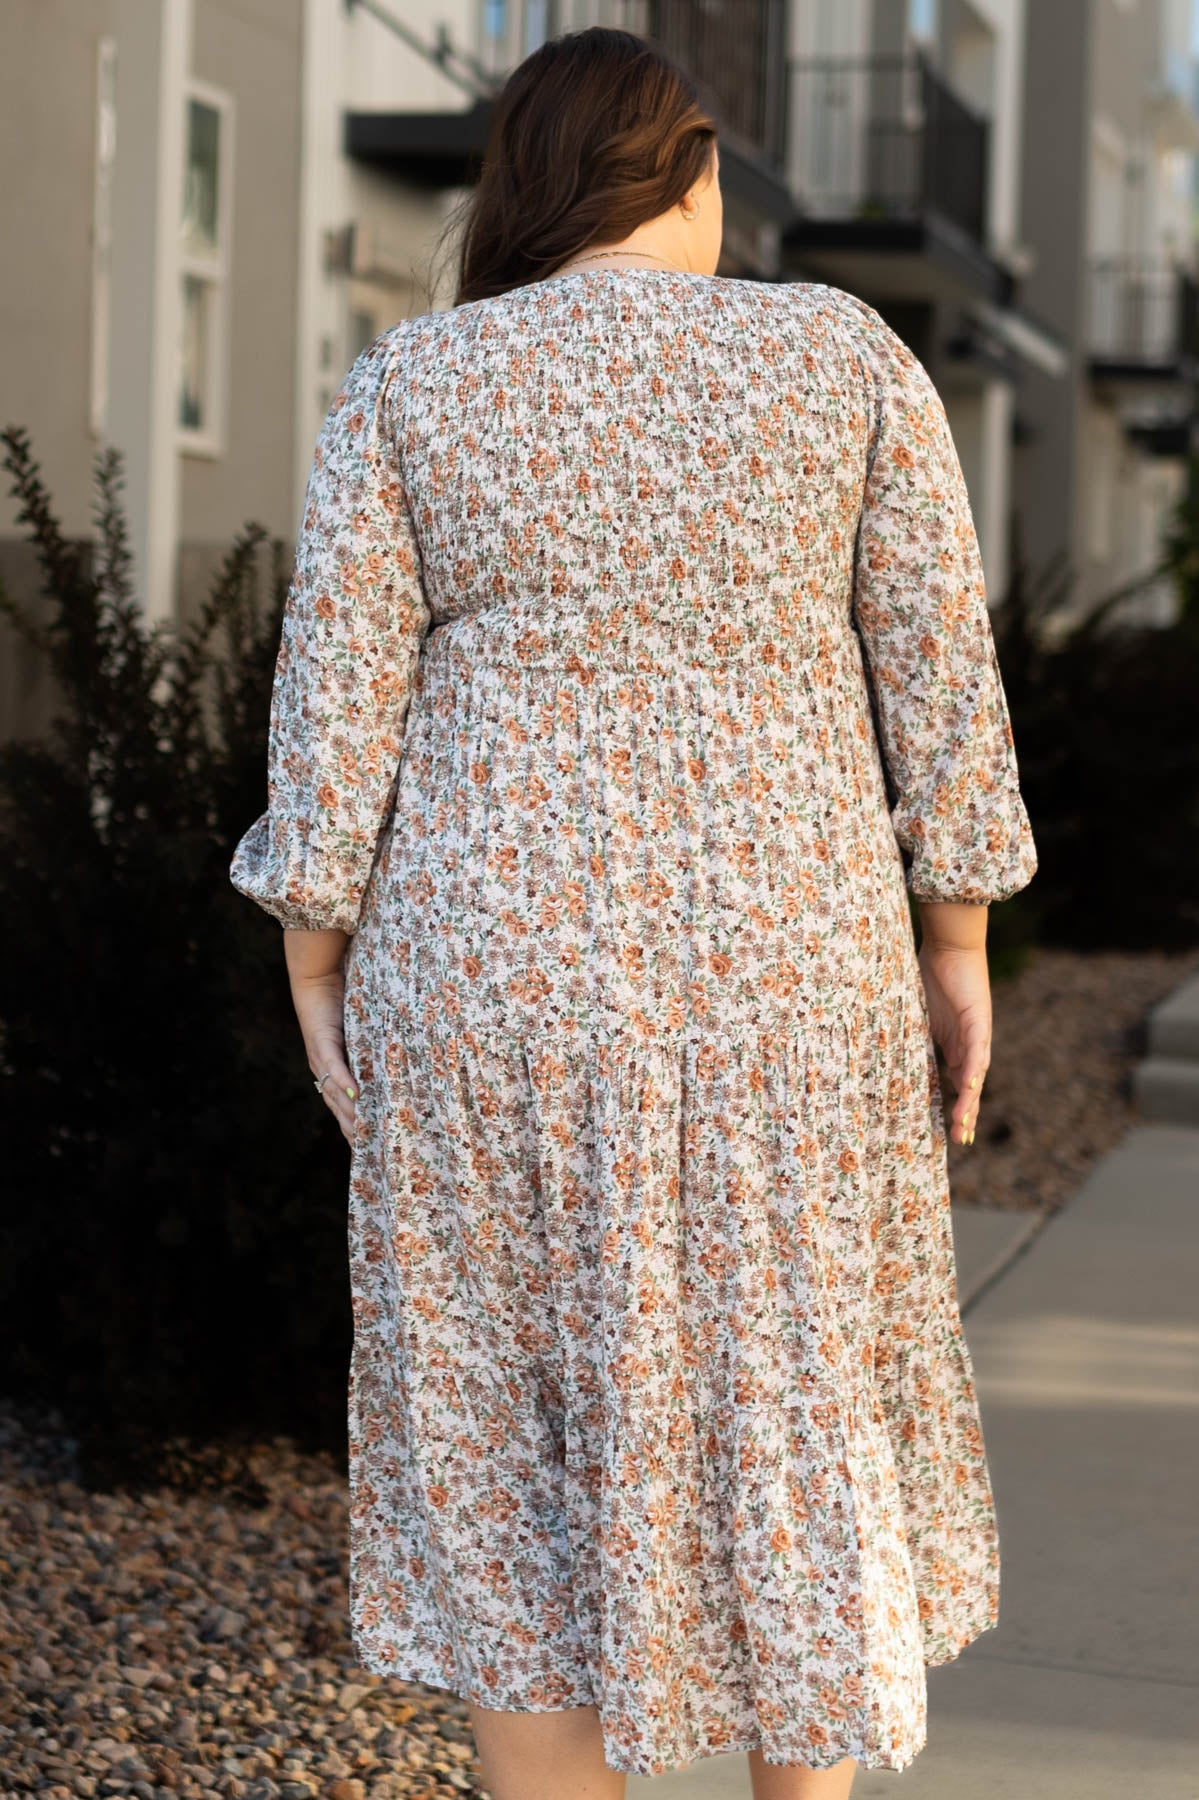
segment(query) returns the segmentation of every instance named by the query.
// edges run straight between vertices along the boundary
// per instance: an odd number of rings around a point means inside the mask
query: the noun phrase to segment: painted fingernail
[[[973,1088],[977,1088],[979,1079],[977,1075],[971,1078],[970,1085]]]
[[[356,1098],[356,1094],[354,1088],[350,1087],[346,1087],[345,1091],[348,1097],[352,1100]]]

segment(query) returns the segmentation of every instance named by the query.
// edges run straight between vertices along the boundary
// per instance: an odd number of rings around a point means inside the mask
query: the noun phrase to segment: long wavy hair
[[[461,227],[455,305],[498,294],[543,277],[588,247],[617,241],[679,202],[711,166],[718,131],[713,108],[702,101],[696,82],[659,47],[639,35],[619,29],[594,27],[549,39],[517,66],[497,95],[479,181],[450,224]]]

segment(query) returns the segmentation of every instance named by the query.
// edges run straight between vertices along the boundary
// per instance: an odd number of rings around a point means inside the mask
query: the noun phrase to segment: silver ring
[[[324,1084],[330,1077],[331,1071],[326,1071],[319,1079],[314,1081],[314,1085],[318,1093],[322,1092]]]

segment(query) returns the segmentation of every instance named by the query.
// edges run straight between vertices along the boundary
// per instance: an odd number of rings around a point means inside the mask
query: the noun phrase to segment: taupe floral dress
[[[360,1088],[348,1225],[355,1334],[349,1385],[352,1629],[364,1666],[518,1712],[598,1704],[610,1766],[648,1776],[711,1754],[761,1746],[769,1762],[902,1769],[925,1742],[925,1666],[947,1661],[997,1620],[998,1551],[991,1488],[955,1291],[943,1112],[907,897],[1001,901],[1036,869],[965,486],[941,402],[923,366],[870,306],[838,288],[613,268],[569,273],[385,330],[355,360],[325,419],[314,458],[276,676],[268,810],[237,847],[232,880],[285,925],[348,931],[346,1045]]]

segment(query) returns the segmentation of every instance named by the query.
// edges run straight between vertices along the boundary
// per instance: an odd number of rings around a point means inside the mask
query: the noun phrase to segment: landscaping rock
[[[304,1455],[279,1438],[249,1452],[267,1504],[239,1503],[218,1492],[180,1492],[168,1487],[113,1493],[87,1492],[72,1462],[74,1445],[60,1420],[0,1401],[0,1579],[6,1591],[0,1626],[0,1791],[77,1800],[365,1800],[484,1800],[465,1704],[450,1694],[366,1672],[355,1662],[347,1633],[347,1490],[331,1458]]]

